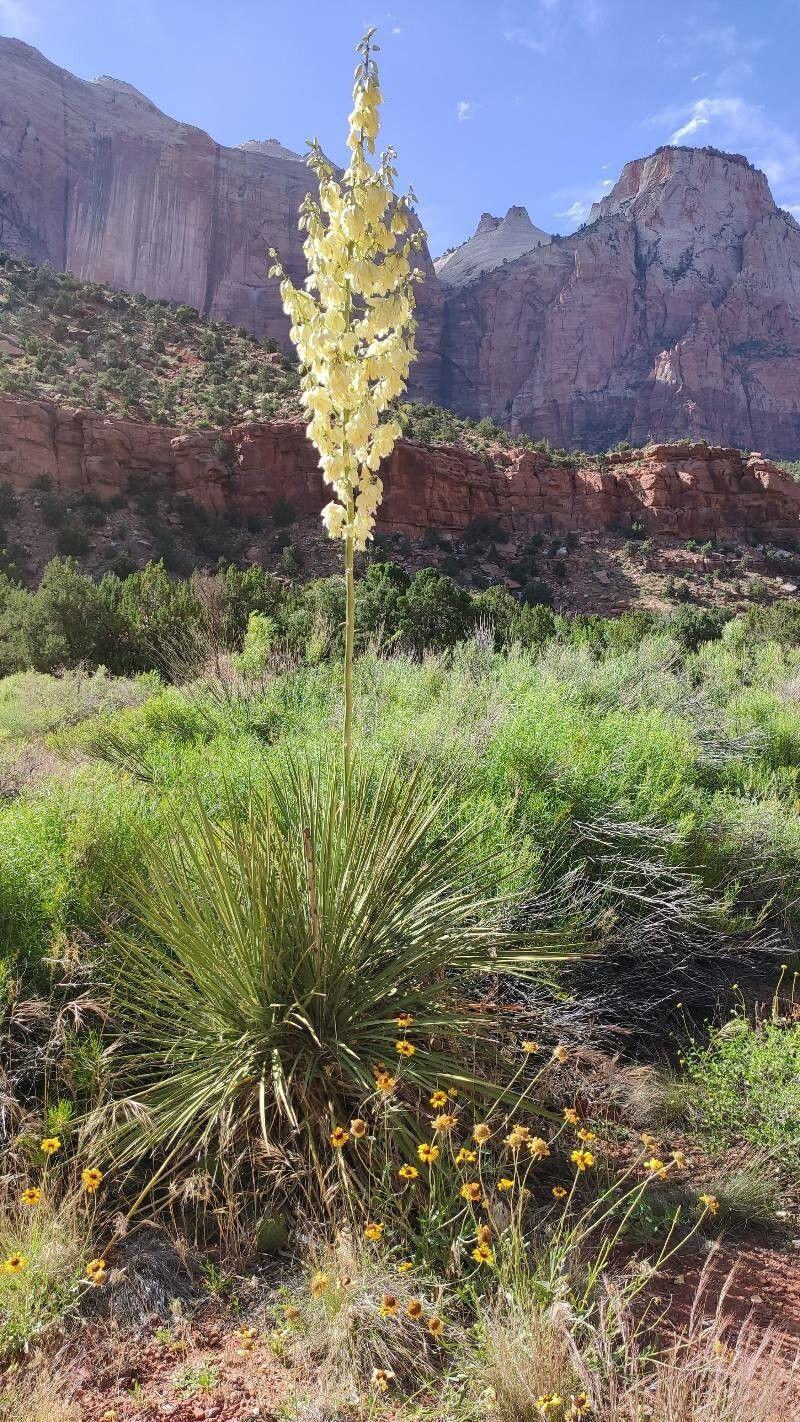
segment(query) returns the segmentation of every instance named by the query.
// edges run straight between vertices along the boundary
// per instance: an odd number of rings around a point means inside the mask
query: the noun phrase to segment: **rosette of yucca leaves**
[[[498,867],[480,854],[480,826],[459,824],[450,796],[420,771],[355,767],[349,778],[334,758],[329,767],[287,765],[244,793],[224,791],[219,813],[212,815],[195,799],[181,805],[168,838],[143,846],[141,877],[129,887],[136,928],[110,932],[109,977],[121,1039],[117,1089],[129,1121],[118,1131],[117,1148],[123,1159],[149,1158],[164,1172],[225,1148],[300,1170],[322,1184],[333,1167],[329,1132],[359,1110],[377,1108],[376,1073],[382,1067],[396,1078],[395,1102],[451,1083],[465,1095],[493,1096],[502,1090],[491,1082],[499,1044],[494,1016],[467,1010],[478,978],[493,974],[529,975],[565,945],[516,928],[515,897],[492,889]],[[400,1056],[395,1048],[402,1037],[413,1043],[414,1055]],[[412,1130],[399,1110],[396,1138]],[[405,1031],[394,1020],[405,1013],[413,1022]]]

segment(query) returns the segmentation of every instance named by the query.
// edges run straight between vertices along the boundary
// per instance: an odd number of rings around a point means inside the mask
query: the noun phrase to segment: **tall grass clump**
[[[169,837],[142,849],[147,870],[129,886],[136,931],[110,933],[111,989],[124,1040],[120,1088],[137,1113],[126,1133],[128,1154],[156,1153],[162,1170],[226,1142],[232,1154],[258,1147],[264,1162],[325,1192],[336,1180],[328,1138],[355,1108],[400,1081],[427,1093],[444,1081],[472,1092],[489,1092],[495,1029],[466,1009],[476,979],[505,972],[530,973],[560,942],[515,930],[512,899],[491,889],[492,863],[475,851],[479,826],[457,823],[450,793],[436,788],[422,771],[353,769],[349,776],[336,758],[329,766],[284,766],[242,795],[231,791],[217,816],[196,801],[182,804]]]

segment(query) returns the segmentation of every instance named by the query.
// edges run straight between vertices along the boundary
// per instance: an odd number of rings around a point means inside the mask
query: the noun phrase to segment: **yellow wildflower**
[[[481,1123],[475,1126],[473,1132],[473,1139],[478,1145],[482,1145],[488,1142],[492,1134],[491,1130],[488,1125]]]
[[[98,1168],[85,1168],[82,1172],[82,1183],[87,1194],[95,1194],[103,1178],[103,1174]]]
[[[685,1154],[679,1150],[671,1152],[673,1162],[677,1168],[683,1168],[687,1165]]]
[[[542,1159],[547,1158],[550,1154],[550,1149],[547,1143],[543,1138],[537,1137],[533,1137],[529,1142],[529,1153],[536,1159]]]
[[[388,1293],[384,1293],[379,1308],[379,1312],[382,1317],[392,1317],[396,1315],[398,1307],[398,1299],[392,1294]]]
[[[552,1196],[557,1200],[561,1200],[565,1198],[568,1192],[563,1185],[556,1185],[552,1187]]]
[[[417,1320],[422,1316],[423,1310],[423,1306],[422,1301],[416,1298],[412,1298],[408,1302],[405,1310],[408,1317],[413,1320]]]
[[[432,1315],[429,1319],[427,1325],[428,1332],[434,1337],[440,1337],[444,1326],[440,1317],[436,1315]]]
[[[395,1019],[395,1023],[398,1028],[402,1030],[408,1029],[413,1024],[413,1017],[407,1012],[398,1015]]]
[[[481,1200],[483,1192],[482,1187],[479,1182],[466,1182],[461,1186],[460,1193],[461,1197],[466,1201],[470,1203],[477,1203]]]
[[[313,1276],[310,1283],[310,1289],[311,1293],[314,1298],[320,1298],[328,1288],[330,1283],[329,1275],[323,1271],[317,1271]]]
[[[86,1275],[95,1286],[100,1286],[105,1282],[106,1272],[106,1261],[100,1257],[89,1261],[85,1270]]]
[[[597,1139],[596,1133],[589,1129],[581,1127],[576,1133],[579,1140],[585,1143],[589,1143]]]
[[[529,1134],[528,1129],[520,1126],[515,1126],[505,1139],[506,1146],[513,1151],[520,1149],[529,1140]]]
[[[477,1159],[477,1152],[462,1146],[456,1154],[454,1158],[456,1165],[471,1163],[475,1163]]]
[[[383,1222],[368,1222],[364,1229],[364,1234],[367,1239],[373,1242],[377,1242],[381,1240],[385,1227]]]
[[[492,1238],[492,1230],[490,1226],[486,1224],[481,1224],[476,1231],[476,1243],[479,1245],[487,1245],[491,1244]]]
[[[398,1175],[402,1180],[412,1181],[419,1178],[419,1172],[417,1168],[410,1164],[403,1164],[398,1171]]]
[[[571,1152],[570,1160],[575,1164],[579,1172],[583,1172],[595,1164],[595,1157],[591,1151],[583,1149]]]
[[[563,1112],[563,1116],[565,1123],[575,1126],[577,1126],[579,1122],[579,1116],[577,1110],[572,1107],[566,1107]]]
[[[40,1140],[40,1148],[44,1154],[49,1156],[58,1152],[61,1148],[62,1143],[59,1137],[51,1137]]]
[[[4,1260],[3,1267],[4,1272],[11,1274],[17,1274],[23,1271],[27,1267],[29,1262],[27,1257],[18,1252],[14,1252]]]
[[[416,1050],[415,1046],[406,1038],[397,1041],[395,1045],[397,1053],[403,1057],[409,1058],[413,1056]]]
[[[24,1205],[30,1207],[37,1205],[41,1201],[42,1195],[41,1189],[37,1187],[27,1187],[22,1193],[20,1197],[20,1202]]]
[[[582,1392],[571,1396],[570,1401],[570,1422],[577,1422],[578,1419],[586,1415],[591,1409],[591,1404],[587,1394]]]
[[[497,1191],[504,1192],[511,1190],[514,1184],[513,1179],[506,1177],[501,1177],[497,1183]]]
[[[568,1059],[568,1053],[567,1048],[563,1045],[559,1044],[554,1050],[552,1055],[552,1059],[560,1064],[564,1064]]]
[[[431,1165],[436,1163],[439,1157],[440,1151],[438,1146],[434,1144],[426,1142],[421,1142],[417,1149],[418,1158],[424,1163]]]
[[[414,1263],[410,1260],[401,1261],[397,1266],[397,1273],[402,1275],[414,1270]]]
[[[341,1149],[346,1145],[349,1139],[349,1132],[340,1126],[336,1126],[330,1136],[331,1145],[336,1149]]]
[[[660,1158],[653,1156],[647,1161],[647,1165],[650,1172],[656,1175],[660,1178],[666,1178],[668,1173],[665,1163]]]
[[[717,1198],[710,1194],[700,1194],[699,1201],[705,1208],[709,1212],[713,1215],[717,1215],[719,1208],[719,1202]]]
[[[366,1122],[360,1118],[353,1118],[350,1122],[350,1135],[355,1139],[362,1139],[366,1133],[367,1127]]]
[[[375,1389],[383,1393],[387,1392],[391,1384],[394,1380],[394,1374],[390,1369],[374,1368],[372,1374],[372,1384]]]
[[[526,1055],[532,1055],[538,1053],[540,1050],[540,1045],[538,1042],[530,1040],[524,1040],[521,1045],[522,1052]]]
[[[448,1104],[448,1096],[446,1092],[442,1090],[435,1090],[429,1099],[429,1103],[433,1108],[441,1110]]]
[[[397,1084],[397,1079],[388,1072],[382,1072],[377,1075],[376,1080],[376,1089],[380,1092],[385,1094],[391,1092]]]
[[[493,1251],[489,1245],[485,1244],[478,1244],[472,1251],[472,1258],[479,1264],[491,1264],[494,1259]]]

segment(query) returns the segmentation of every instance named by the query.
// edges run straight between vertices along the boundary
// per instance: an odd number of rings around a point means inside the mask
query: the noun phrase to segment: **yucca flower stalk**
[[[414,284],[423,274],[412,264],[425,235],[410,219],[414,194],[395,196],[395,150],[387,148],[377,166],[368,160],[375,151],[382,101],[372,28],[358,45],[359,63],[356,70],[347,144],[352,158],[341,177],[314,139],[309,146],[308,163],[319,183],[319,197],[306,196],[299,212],[309,277],[300,289],[287,277],[274,249],[271,276],[279,277],[284,309],[292,321],[290,332],[304,370],[301,383],[309,436],[318,450],[323,475],[336,494],[321,515],[330,536],[344,541],[346,596],[344,761],[349,773],[352,756],[352,676],[355,618],[354,553],[371,539],[383,488],[377,471],[401,433],[398,420],[381,418],[403,391],[415,353]]]

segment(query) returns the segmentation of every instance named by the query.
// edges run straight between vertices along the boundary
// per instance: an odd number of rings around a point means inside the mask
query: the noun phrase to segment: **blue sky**
[[[669,141],[707,144],[744,153],[767,172],[776,199],[800,218],[800,0],[522,0],[166,0],[0,0],[0,33],[16,34],[85,79],[105,72],[134,84],[170,115],[200,126],[224,144],[274,136],[297,151],[315,133],[334,159],[342,159],[354,46],[367,24],[379,24],[386,103],[383,138],[397,148],[402,180],[414,182],[434,253],[470,234],[484,209],[502,215],[511,204],[525,204],[535,223],[550,231],[572,231],[618,175],[623,163]]]

